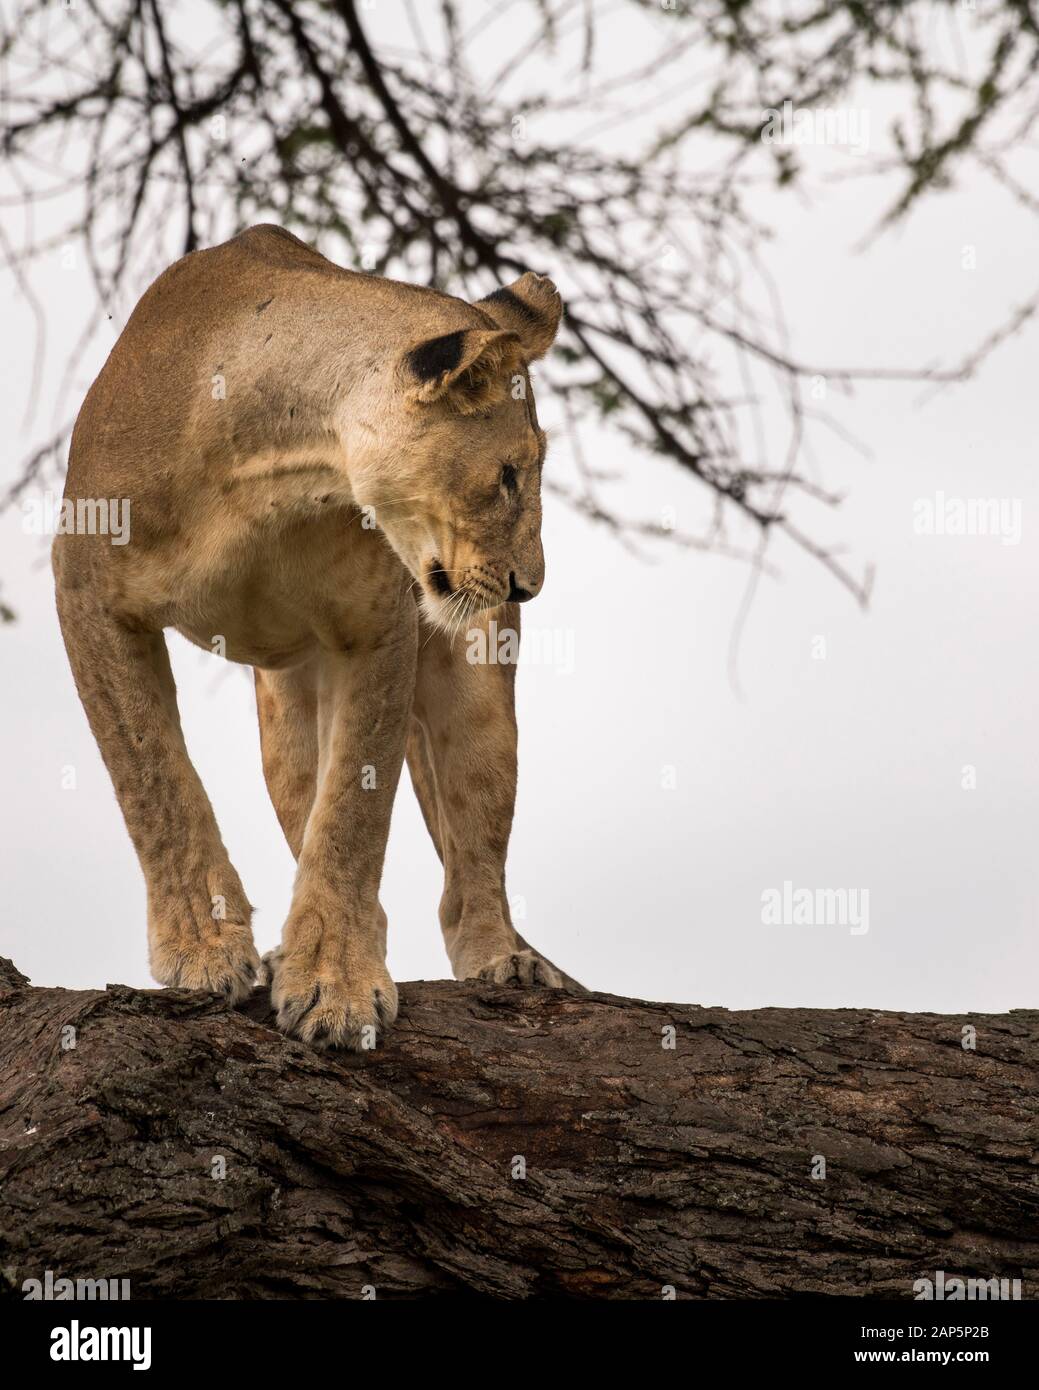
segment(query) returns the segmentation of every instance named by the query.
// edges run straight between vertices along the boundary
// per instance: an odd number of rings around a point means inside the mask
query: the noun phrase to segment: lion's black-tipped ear
[[[528,271],[510,286],[499,289],[477,303],[478,307],[490,316],[501,328],[513,331],[519,336],[521,350],[525,362],[531,362],[543,356],[551,346],[558,330],[563,308],[561,297],[551,279]]]
[[[404,354],[402,373],[406,390],[415,401],[425,403],[445,399],[462,413],[471,413],[486,406],[506,389],[510,373],[519,367],[522,357],[518,334],[509,330],[476,328],[452,332],[419,343]]]

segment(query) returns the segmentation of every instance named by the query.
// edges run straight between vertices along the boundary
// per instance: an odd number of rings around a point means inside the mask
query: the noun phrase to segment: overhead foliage
[[[372,8],[346,0],[68,0],[26,0],[7,7],[1,44],[5,225],[0,255],[31,298],[34,266],[61,246],[81,246],[96,287],[97,313],[73,351],[73,361],[109,317],[119,322],[134,297],[171,256],[210,244],[259,219],[280,222],[343,262],[476,298],[530,268],[549,272],[568,292],[560,343],[541,374],[571,434],[578,482],[554,487],[585,514],[626,538],[649,534],[712,550],[752,551],[757,567],[776,532],[812,554],[863,603],[869,586],[802,522],[804,500],[840,501],[803,457],[806,424],[827,417],[807,392],[816,376],[838,391],[867,378],[965,379],[991,347],[1035,312],[1035,296],[986,334],[967,361],[923,369],[802,361],[791,346],[747,195],[762,184],[793,190],[803,178],[803,152],[787,141],[762,139],[770,110],[849,107],[865,86],[898,94],[880,170],[898,179],[883,225],[903,219],[925,195],[948,187],[969,162],[1035,212],[1039,203],[1015,175],[1012,153],[1030,139],[1039,110],[1039,28],[1026,0],[845,0],[621,0],[621,7],[644,27],[655,56],[624,71],[603,71],[601,25],[616,7],[587,0],[501,0],[481,6],[396,0],[395,42],[375,41]],[[662,456],[707,490],[713,502],[706,525],[694,534],[611,507],[581,445],[582,422],[598,419],[632,443],[632,457]],[[62,462],[68,430],[60,427],[26,462],[6,501]],[[784,403],[786,435],[761,428],[763,392]],[[72,212],[43,236],[41,211],[54,199]]]

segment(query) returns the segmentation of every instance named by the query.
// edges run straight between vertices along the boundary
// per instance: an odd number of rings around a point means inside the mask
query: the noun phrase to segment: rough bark
[[[274,1032],[262,992],[236,1013],[211,996],[180,991],[34,989],[7,962],[0,965],[0,1283],[15,1294],[26,1277],[129,1277],[134,1297],[188,1298],[343,1297],[477,1293],[508,1297],[660,1298],[669,1285],[679,1297],[787,1296],[808,1293],[912,1297],[912,1282],[940,1270],[964,1276],[1022,1278],[1025,1299],[1039,1290],[1039,1012],[957,1018],[860,1010],[757,1010],[744,1012],[470,983],[423,982],[402,986],[400,1019],[385,1046],[362,1058],[317,1053]],[[975,1050],[962,1047],[966,1024],[977,1029]]]

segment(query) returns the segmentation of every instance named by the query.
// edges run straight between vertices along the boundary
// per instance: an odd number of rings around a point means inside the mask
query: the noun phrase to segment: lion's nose
[[[530,589],[523,587],[517,583],[516,575],[513,571],[510,575],[510,590],[507,601],[520,603],[525,602],[534,597],[534,593]]]

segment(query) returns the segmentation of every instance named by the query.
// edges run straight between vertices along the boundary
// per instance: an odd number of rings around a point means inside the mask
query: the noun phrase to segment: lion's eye
[[[515,495],[518,489],[518,476],[515,467],[511,465],[505,465],[502,470],[500,481],[501,485],[509,495]]]

